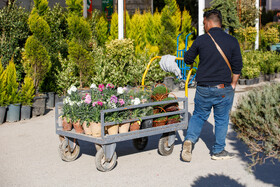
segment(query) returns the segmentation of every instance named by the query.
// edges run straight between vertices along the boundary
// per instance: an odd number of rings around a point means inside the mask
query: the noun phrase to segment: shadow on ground
[[[218,186],[223,187],[221,186],[239,187],[245,187],[245,185],[239,183],[235,180],[230,178],[230,177],[224,175],[212,174],[208,174],[210,175],[198,177],[191,185],[191,187],[197,187],[214,186]]]
[[[255,175],[256,179],[263,181],[264,183],[271,184],[275,186],[279,186],[280,187],[280,180],[279,176],[280,170],[280,162],[274,159],[266,160],[265,164],[259,165],[258,165],[252,168],[252,174]],[[246,157],[246,153],[249,153],[249,150],[247,146],[243,142],[238,139],[237,138],[237,134],[236,132],[232,132],[228,134],[227,139],[231,140],[231,144],[234,148],[234,149],[238,151],[238,156],[246,163],[250,163],[250,158]],[[244,170],[248,169],[248,168],[246,164],[244,164]]]

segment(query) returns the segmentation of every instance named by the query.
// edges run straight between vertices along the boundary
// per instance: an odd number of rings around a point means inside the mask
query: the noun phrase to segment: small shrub
[[[267,85],[262,88],[251,91],[246,95],[242,97],[239,101],[236,109],[231,115],[231,121],[232,121],[234,130],[237,132],[238,136],[243,142],[249,146],[250,155],[249,155],[252,162],[249,166],[253,166],[257,164],[262,164],[266,159],[270,158],[274,158],[280,160],[280,138],[279,134],[280,130],[280,84],[270,84],[272,85]]]
[[[32,101],[35,95],[34,96],[35,90],[32,78],[26,76],[24,79],[24,84],[22,86],[21,90],[19,94],[21,104],[25,106],[27,105],[30,106],[32,105]]]
[[[7,99],[6,103],[9,105],[10,104],[14,104],[19,102],[18,85],[16,78],[16,70],[15,65],[12,59],[9,63],[9,64],[3,73],[3,80],[5,85],[6,83],[6,93]]]

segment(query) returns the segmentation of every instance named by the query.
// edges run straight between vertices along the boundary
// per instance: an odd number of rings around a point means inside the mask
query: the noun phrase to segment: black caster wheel
[[[80,147],[77,141],[77,140],[74,139],[75,145],[74,144],[74,149],[71,149],[70,145],[69,147],[69,141],[68,139],[64,139],[59,146],[59,152],[61,159],[68,162],[73,161],[77,158],[80,152]]]
[[[166,135],[164,135],[160,138],[158,146],[158,150],[159,154],[163,156],[167,156],[170,155],[173,151],[174,147],[174,143],[170,146],[168,146],[168,136]]]
[[[102,148],[98,150],[96,154],[95,159],[96,168],[100,171],[105,172],[110,171],[116,166],[117,160],[117,156],[115,151],[112,158],[109,162],[105,160],[105,155],[103,150]]]
[[[141,138],[133,139],[133,144],[136,149],[140,151],[144,150],[147,145],[148,141],[148,137],[143,137]]]

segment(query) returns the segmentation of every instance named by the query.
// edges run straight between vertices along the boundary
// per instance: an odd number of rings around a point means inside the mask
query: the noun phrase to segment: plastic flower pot
[[[241,85],[245,85],[245,79],[239,79],[239,84]]]
[[[23,120],[30,119],[31,115],[31,106],[22,106],[21,109],[21,118],[19,119]]]
[[[254,84],[254,80],[252,79],[245,79],[245,83],[246,85],[250,85]]]
[[[8,106],[7,115],[6,121],[11,122],[15,122],[20,120],[20,103],[16,103],[18,104],[11,104]]]
[[[34,97],[33,101],[32,110],[32,117],[34,117],[44,115],[46,108],[46,97],[47,99],[46,95],[44,95],[40,96]]]
[[[46,107],[49,108],[53,108],[54,106],[55,95],[54,92],[47,92],[46,95],[47,95],[46,102]]]
[[[6,114],[7,107],[5,106],[1,106],[0,109],[0,124],[4,123]]]

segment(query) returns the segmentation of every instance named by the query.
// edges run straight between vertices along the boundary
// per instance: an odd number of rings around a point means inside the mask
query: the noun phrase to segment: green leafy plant
[[[100,45],[104,45],[108,38],[108,23],[104,16],[101,16],[99,19],[99,20],[96,26],[97,38],[98,41]]]
[[[111,23],[110,28],[110,33],[109,40],[114,40],[118,38],[118,15],[115,11],[112,15]]]
[[[12,59],[9,63],[9,64],[5,70],[4,69],[3,76],[4,84],[6,84],[6,90],[7,100],[7,104],[15,104],[19,102],[18,86],[19,86],[16,79],[16,70],[15,65]]]
[[[173,115],[168,117],[168,119],[180,119],[180,115],[179,114],[177,115]]]
[[[17,6],[17,3],[13,3],[9,1],[8,6],[6,6],[0,9],[0,56],[2,59],[1,61],[3,66],[6,67],[12,58],[13,57],[15,64],[20,64],[21,56],[21,50],[24,46],[25,42],[28,37],[29,31],[28,25],[27,23],[29,12],[27,11],[23,8],[19,6]]]
[[[24,82],[21,88],[19,95],[21,104],[24,106],[28,105],[29,106],[33,105],[32,104],[32,101],[35,95],[35,90],[32,78],[26,76],[24,79]]]
[[[7,82],[6,71],[4,75],[4,69],[2,65],[2,63],[0,63],[0,106],[6,106],[7,104],[7,102],[8,96],[6,92]]]
[[[160,85],[158,86],[156,86],[153,90],[152,95],[161,94],[167,94],[171,91],[169,89],[164,86]]]
[[[232,112],[231,117],[231,122],[232,120],[234,130],[237,132],[238,136],[249,148],[250,153],[246,155],[251,159],[250,167],[255,165],[264,163],[266,159],[270,158],[274,158],[280,160],[280,152],[279,154],[280,144],[279,132],[280,130],[280,107],[279,103],[280,99],[280,84],[270,84],[263,87],[251,91],[246,95],[241,98],[238,103],[236,110]]]
[[[22,54],[23,56],[23,61],[22,61],[24,68],[26,74],[33,79],[36,92],[38,92],[39,86],[42,81],[47,73],[51,67],[51,65],[50,58],[46,49],[38,39],[34,36],[30,36],[27,40],[25,45],[25,49]]]

